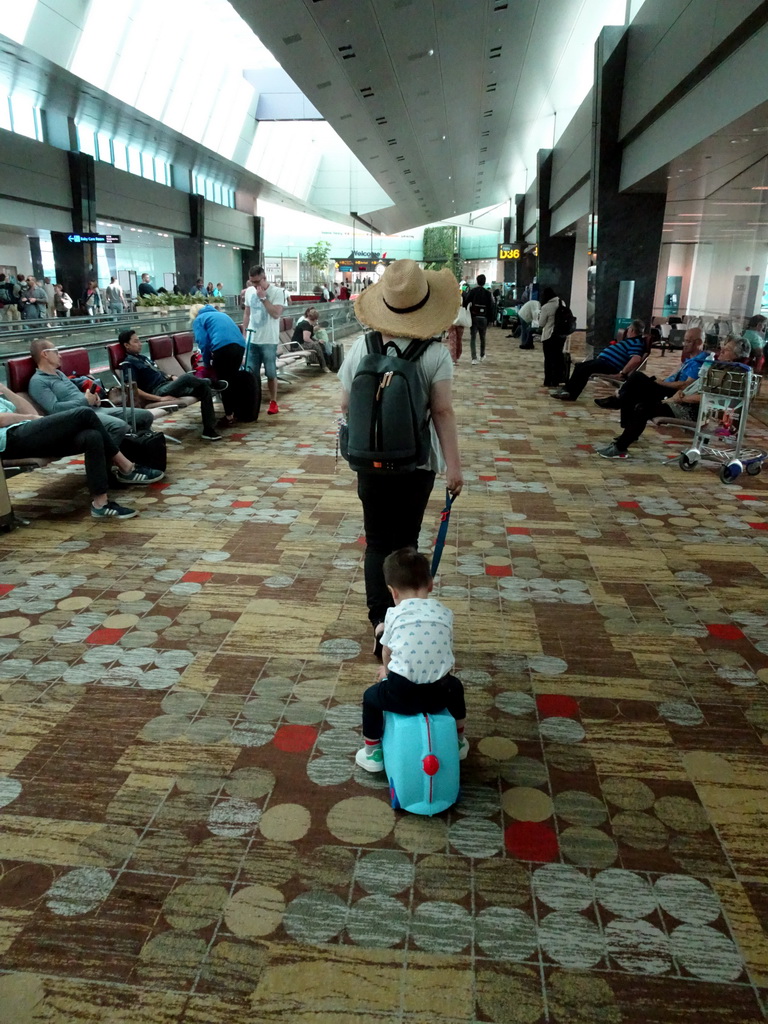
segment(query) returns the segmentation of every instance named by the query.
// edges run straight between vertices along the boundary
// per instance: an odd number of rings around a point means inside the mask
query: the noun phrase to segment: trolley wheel
[[[720,472],[720,480],[726,484],[734,483],[741,474],[743,467],[741,463],[738,460],[722,465]]]
[[[692,472],[697,468],[698,462],[690,459],[688,453],[684,452],[680,454],[678,461],[680,467],[683,471]]]
[[[762,470],[762,462],[757,460],[750,463],[746,466],[746,473],[751,476],[756,476],[760,474]]]
[[[392,781],[390,781],[390,800],[392,809],[398,810],[401,806],[395,790],[394,785]]]

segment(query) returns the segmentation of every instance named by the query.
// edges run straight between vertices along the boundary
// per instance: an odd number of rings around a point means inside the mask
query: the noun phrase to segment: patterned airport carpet
[[[243,1021],[330,1024],[506,1022],[588,1024],[763,1021],[768,1010],[768,474],[725,487],[711,468],[684,475],[670,459],[682,446],[651,430],[626,463],[600,460],[590,448],[615,434],[615,414],[596,409],[587,393],[578,404],[553,403],[539,387],[542,359],[492,330],[488,363],[458,369],[456,405],[468,483],[454,510],[437,593],[456,611],[456,660],[467,691],[471,753],[462,766],[462,802],[433,820],[391,811],[384,781],[355,768],[361,692],[374,676],[362,590],[361,515],[350,472],[335,461],[336,381],[309,372],[281,398],[282,412],[206,447],[194,409],[179,418],[167,481],[129,494],[143,514],[125,524],[90,521],[79,467],[56,466],[9,482],[17,509],[34,523],[0,539],[0,1018],[10,1024],[218,1024]],[[424,546],[434,537],[442,492],[430,504]],[[674,355],[654,364],[670,373]]]

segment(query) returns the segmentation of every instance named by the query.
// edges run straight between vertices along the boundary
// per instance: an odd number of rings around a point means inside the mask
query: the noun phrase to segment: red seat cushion
[[[173,341],[174,351],[177,357],[181,354],[191,353],[194,348],[194,337],[192,332],[181,332],[173,335]]]
[[[154,336],[146,339],[149,350],[150,358],[155,361],[173,356],[173,343],[172,338],[168,335],[163,335],[159,336]]]
[[[9,359],[7,363],[7,371],[8,387],[15,393],[27,392],[30,379],[33,374],[36,370],[35,364],[31,356],[25,356]]]
[[[60,350],[61,362],[60,370],[67,376],[90,376],[90,362],[88,351],[84,348],[76,348]]]
[[[106,345],[106,350],[108,355],[110,368],[114,374],[119,366],[125,359],[126,354],[123,345],[118,342]]]

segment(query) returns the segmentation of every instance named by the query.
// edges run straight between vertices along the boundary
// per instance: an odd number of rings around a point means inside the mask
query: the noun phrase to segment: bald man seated
[[[642,372],[636,372],[630,375],[615,396],[595,399],[595,404],[602,408],[617,409],[621,410],[621,423],[624,427],[626,416],[636,405],[652,401],[662,402],[676,392],[684,389],[698,378],[700,367],[708,355],[703,349],[704,341],[702,328],[691,328],[685,333],[681,364],[678,370],[660,382]]]

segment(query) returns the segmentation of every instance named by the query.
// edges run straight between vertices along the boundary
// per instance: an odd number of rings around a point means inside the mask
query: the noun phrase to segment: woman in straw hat
[[[428,461],[413,472],[384,476],[366,472],[358,472],[358,492],[363,508],[366,549],[364,571],[369,620],[374,630],[376,655],[381,655],[380,637],[386,612],[393,603],[383,575],[383,561],[389,553],[404,547],[417,547],[424,514],[437,472],[445,472],[447,489],[456,496],[463,485],[455,416],[452,404],[451,385],[453,366],[449,352],[440,342],[440,334],[455,321],[461,300],[458,283],[450,270],[424,271],[413,260],[403,259],[391,264],[378,282],[365,290],[355,302],[355,313],[361,324],[381,334],[385,343],[391,340],[402,353],[413,339],[434,339],[418,360],[419,374],[429,397],[432,445]],[[352,382],[360,362],[367,352],[366,339],[362,337],[354,343],[339,372],[342,387],[341,410],[346,416]]]

